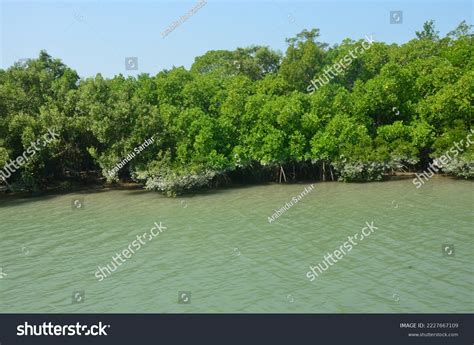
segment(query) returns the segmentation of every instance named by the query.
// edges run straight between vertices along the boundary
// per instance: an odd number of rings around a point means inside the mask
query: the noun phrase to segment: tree
[[[439,39],[439,31],[436,31],[435,28],[434,22],[435,21],[431,20],[430,21],[426,21],[423,25],[423,30],[421,31],[416,31],[416,35],[418,39],[423,40],[421,39],[426,39],[435,41]]]

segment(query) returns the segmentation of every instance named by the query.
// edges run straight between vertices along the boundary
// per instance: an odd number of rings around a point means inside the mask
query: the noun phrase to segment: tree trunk
[[[323,183],[325,180],[326,171],[325,168],[325,161],[323,161],[322,166],[323,173],[322,177]]]
[[[283,177],[285,182],[287,182],[286,176],[284,170],[283,166],[280,165],[280,176],[279,181],[281,184],[281,179],[283,175]]]

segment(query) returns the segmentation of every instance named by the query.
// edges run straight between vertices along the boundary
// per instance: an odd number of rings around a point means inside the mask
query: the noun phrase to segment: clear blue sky
[[[0,47],[0,68],[6,69],[19,59],[37,57],[40,49],[46,49],[50,55],[61,59],[83,77],[92,76],[99,72],[108,77],[118,74],[133,75],[140,73],[155,74],[161,70],[177,66],[190,67],[196,57],[209,50],[230,49],[252,45],[266,45],[283,52],[286,48],[285,38],[293,36],[302,30],[316,27],[321,30],[320,40],[331,44],[338,43],[346,37],[358,39],[372,33],[377,41],[404,43],[413,38],[426,20],[433,19],[442,36],[453,29],[464,19],[472,25],[472,0],[452,1],[412,0],[390,2],[380,1],[289,1],[267,0],[240,1],[210,0],[196,13],[178,27],[165,38],[160,37],[162,32],[197,4],[199,0],[191,1],[117,1],[103,0],[77,1],[1,1]],[[138,57],[138,71],[125,71],[125,57]],[[392,10],[403,10],[403,23],[390,25],[390,14]]]

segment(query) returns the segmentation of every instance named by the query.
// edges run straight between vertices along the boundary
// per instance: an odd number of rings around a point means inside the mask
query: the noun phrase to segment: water
[[[409,180],[364,184],[316,183],[314,190],[272,223],[267,222],[273,212],[302,191],[309,184],[256,186],[210,191],[190,197],[170,199],[157,194],[138,190],[121,190],[52,195],[35,198],[9,198],[0,200],[0,266],[5,274],[0,281],[0,312],[83,313],[141,312],[146,313],[220,312],[307,312],[311,313],[440,312],[474,312],[473,275],[473,182],[435,178],[417,190]],[[305,276],[310,266],[321,262],[325,254],[339,248],[349,236],[361,231],[367,220],[379,228],[311,283]],[[98,266],[110,265],[113,256],[153,227],[154,222],[161,223],[168,228],[144,245],[100,283],[94,275]],[[454,256],[443,256],[442,247],[446,244],[454,245]],[[191,303],[178,303],[179,291],[189,293],[184,300]],[[86,292],[81,301],[71,298],[76,291]],[[82,205],[80,209],[71,207],[77,198]]]

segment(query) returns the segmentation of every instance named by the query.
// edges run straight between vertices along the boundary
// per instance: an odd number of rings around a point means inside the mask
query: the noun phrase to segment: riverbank
[[[68,183],[65,189],[64,184],[60,184],[52,186],[47,186],[45,190],[39,191],[10,191],[6,189],[0,191],[0,199],[20,197],[36,197],[46,195],[77,193],[101,191],[126,190],[146,190],[144,184],[132,181],[119,181],[112,183],[107,183],[102,179],[98,179],[93,182],[85,183]],[[253,186],[276,185],[280,184],[289,185],[293,185],[317,183],[349,183],[363,184],[371,182],[358,181],[348,182],[328,180],[325,181],[306,179],[278,183],[274,181],[258,182],[253,181],[248,183],[227,181],[216,185],[187,191],[182,194],[193,194],[205,192],[207,190],[217,190],[237,188],[243,186]],[[415,175],[423,172],[394,172],[389,174],[385,174],[380,181],[375,181],[381,183],[389,181],[406,180],[417,177]],[[447,174],[438,174],[435,176],[449,178],[455,180],[461,180],[460,178]]]
[[[71,185],[71,188],[66,189],[59,186],[55,186],[47,187],[45,190],[32,192],[30,191],[17,191],[13,192],[6,190],[0,192],[0,198],[17,197],[32,197],[49,195],[74,193],[83,192],[105,191],[120,190],[140,190],[144,188],[141,184],[134,182],[119,182],[112,184],[99,184],[101,183],[81,184]]]

